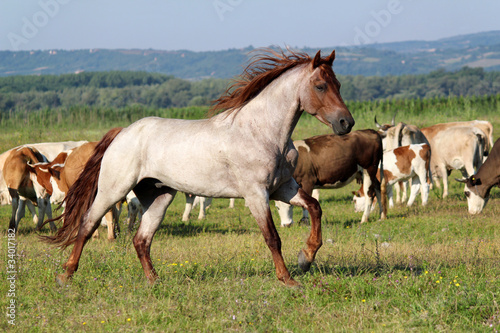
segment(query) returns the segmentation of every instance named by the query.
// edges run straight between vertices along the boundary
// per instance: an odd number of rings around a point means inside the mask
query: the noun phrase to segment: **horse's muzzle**
[[[335,134],[338,135],[342,135],[346,134],[350,132],[355,123],[354,119],[352,117],[348,118],[341,118],[337,121],[334,121],[330,124],[332,124],[332,128]]]

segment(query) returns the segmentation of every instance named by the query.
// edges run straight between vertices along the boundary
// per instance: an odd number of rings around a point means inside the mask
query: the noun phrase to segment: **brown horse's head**
[[[312,115],[325,124],[332,127],[335,134],[340,135],[349,133],[355,122],[351,114],[345,104],[340,94],[340,83],[337,79],[332,69],[332,65],[335,57],[335,50],[326,58],[321,58],[319,50],[310,64],[310,73],[309,78],[305,81],[300,93],[300,101],[302,109]]]

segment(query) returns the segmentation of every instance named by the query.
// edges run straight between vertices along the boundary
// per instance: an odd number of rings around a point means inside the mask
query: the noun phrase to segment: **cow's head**
[[[472,177],[461,179],[457,179],[455,180],[465,184],[464,193],[467,198],[468,206],[469,213],[473,215],[481,213],[481,212],[488,202],[490,193],[490,189],[486,189],[483,185],[481,179],[474,176],[470,176]]]

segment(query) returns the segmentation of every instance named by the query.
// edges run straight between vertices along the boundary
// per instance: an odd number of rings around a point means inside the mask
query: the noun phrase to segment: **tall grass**
[[[292,289],[284,287],[276,280],[270,253],[253,218],[242,200],[236,200],[236,209],[227,209],[227,200],[215,199],[205,221],[199,221],[192,217],[188,224],[181,222],[184,195],[177,195],[152,243],[152,258],[162,281],[152,287],[147,284],[125,225],[116,241],[109,242],[101,231],[101,238],[87,244],[78,270],[71,283],[62,287],[55,286],[54,277],[68,257],[70,249],[62,252],[39,241],[29,215],[22,220],[16,239],[16,326],[11,326],[4,317],[0,322],[0,329],[16,331],[85,331],[168,332],[203,331],[309,332],[324,331],[374,332],[398,331],[475,331],[494,332],[500,328],[499,292],[500,288],[500,231],[497,217],[500,213],[500,192],[496,187],[482,215],[469,217],[461,183],[451,182],[449,199],[442,200],[438,189],[431,191],[428,207],[422,207],[417,203],[412,207],[398,206],[390,211],[386,221],[378,221],[375,213],[368,223],[360,224],[361,214],[354,213],[351,200],[356,183],[339,190],[322,190],[320,200],[323,211],[323,245],[310,272],[302,273],[297,264],[297,253],[305,244],[310,226],[298,223],[289,228],[280,228],[276,210],[272,207],[273,216],[282,240],[285,261],[293,276],[302,284],[302,288]],[[395,110],[399,110],[397,119],[422,126],[441,121],[488,119],[499,129],[500,116],[496,102],[489,104],[466,102],[461,107],[458,103],[449,109],[437,102],[419,101],[430,105],[416,113],[395,101],[368,103],[348,103],[357,123],[355,129],[373,128],[373,115],[381,122],[389,122]],[[96,114],[93,122],[81,118],[82,124],[49,124],[43,129],[37,122],[21,125],[2,122],[0,135],[2,146],[10,148],[20,143],[74,139],[96,139],[111,127],[127,125],[136,115],[123,119],[109,109],[104,118]],[[7,297],[10,285],[7,281],[7,238],[3,238],[0,248],[3,259],[0,263],[0,305],[5,309],[11,298]],[[332,131],[312,117],[304,115],[294,133],[296,139]],[[2,206],[0,210],[0,223],[7,229],[11,207]],[[295,208],[294,219],[299,220],[302,212]],[[50,233],[46,227],[41,234]]]

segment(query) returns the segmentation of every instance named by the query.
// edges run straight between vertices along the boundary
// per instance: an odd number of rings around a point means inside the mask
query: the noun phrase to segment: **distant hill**
[[[185,50],[174,51],[127,49],[114,50],[104,49],[25,51],[0,51],[0,76],[22,75],[78,73],[84,71],[141,71],[162,73],[185,79],[196,80],[207,78],[229,78],[240,74],[248,59],[253,47],[205,52],[196,52]],[[500,31],[492,31],[441,39],[434,41],[413,41],[364,45],[357,47],[336,47],[337,57],[334,67],[337,74],[350,75],[376,76],[413,74],[425,74],[440,68],[448,70],[456,70],[465,66],[474,67],[482,67],[487,71],[500,70]],[[335,47],[323,47],[322,51],[326,54]],[[318,50],[313,48],[301,50],[313,54]]]

